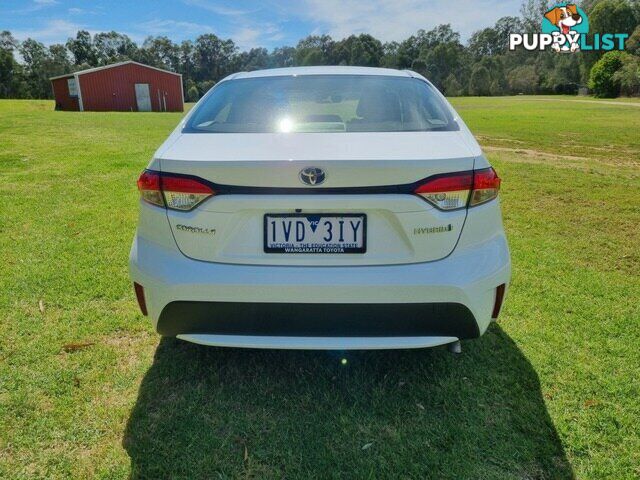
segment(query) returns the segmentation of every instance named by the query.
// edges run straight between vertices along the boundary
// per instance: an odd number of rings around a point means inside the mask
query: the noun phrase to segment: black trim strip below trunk
[[[431,181],[443,177],[448,177],[453,175],[474,174],[474,170],[443,173],[429,176],[412,183],[396,185],[364,186],[342,187],[267,187],[218,184],[194,175],[148,170],[151,173],[159,175],[161,177],[178,177],[191,179],[207,185],[215,191],[216,195],[227,194],[275,195],[280,194],[303,195],[328,195],[347,194],[352,195],[375,194],[413,194],[418,187],[428,181]]]

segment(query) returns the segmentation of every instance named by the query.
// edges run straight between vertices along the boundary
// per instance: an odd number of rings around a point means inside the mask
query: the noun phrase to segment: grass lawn
[[[457,98],[452,101],[479,139],[503,179],[502,202],[514,267],[512,288],[499,322],[482,339],[463,343],[463,355],[452,356],[445,349],[349,353],[344,367],[335,353],[213,349],[159,338],[138,311],[127,275],[127,258],[138,212],[135,181],[154,151],[181,116],[176,114],[54,112],[50,101],[0,101],[0,478],[321,478],[628,479],[640,477],[640,108],[596,101],[555,103],[553,97]]]

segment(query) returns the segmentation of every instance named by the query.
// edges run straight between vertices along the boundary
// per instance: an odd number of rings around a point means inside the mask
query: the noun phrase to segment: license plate
[[[366,214],[335,214],[265,214],[264,219],[264,253],[317,254],[361,254],[366,252]]]

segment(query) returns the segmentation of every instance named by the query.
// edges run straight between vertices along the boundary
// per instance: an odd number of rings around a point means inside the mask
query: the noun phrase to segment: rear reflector
[[[138,303],[140,309],[142,314],[146,317],[148,313],[147,311],[146,302],[144,294],[144,290],[143,286],[135,282],[134,283],[134,289]]]
[[[500,284],[496,289],[495,301],[493,310],[492,315],[492,319],[497,319],[500,312],[504,297],[505,289],[505,284]]]
[[[151,204],[171,209],[187,211],[192,209],[206,199],[215,194],[214,190],[204,181],[200,179],[156,172],[149,170],[144,170],[137,182],[141,197],[145,201]]]
[[[500,185],[500,179],[492,167],[485,169],[434,176],[428,179],[414,190],[414,193],[422,197],[441,210],[453,210],[485,203],[497,197]]]

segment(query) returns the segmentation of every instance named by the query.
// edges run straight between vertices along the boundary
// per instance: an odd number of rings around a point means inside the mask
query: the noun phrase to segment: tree
[[[487,56],[483,57],[473,65],[472,70],[477,67],[480,66],[484,67],[489,73],[490,79],[490,90],[491,94],[501,95],[508,89],[503,64],[503,60],[502,56],[496,56]]]
[[[486,28],[472,34],[468,42],[468,47],[470,52],[474,57],[479,58],[488,55],[492,55],[497,53],[497,32],[492,28]]]
[[[52,95],[50,84],[46,72],[46,64],[49,57],[49,53],[47,49],[41,42],[29,38],[20,44],[18,50],[24,62],[25,78],[29,86],[29,95],[33,98],[50,98]]]
[[[296,48],[288,46],[283,47],[275,48],[269,56],[268,62],[269,68],[290,67],[295,65],[295,58]]]
[[[552,92],[559,94],[576,94],[580,84],[580,59],[578,55],[559,55],[555,60],[554,64],[548,69],[545,80],[545,87]]]
[[[425,61],[421,59],[416,59],[412,62],[411,66],[411,70],[412,70],[424,76],[428,74],[426,70],[427,70],[427,66]]]
[[[64,45],[60,44],[54,44],[49,46],[48,50],[48,54],[44,60],[42,67],[43,74],[47,79],[54,76],[62,75],[68,73],[72,70],[72,65],[69,56],[68,51]],[[49,86],[47,91],[50,91]]]
[[[523,31],[522,21],[516,17],[502,17],[496,23],[494,27],[490,27],[476,32],[472,35],[468,42],[469,53],[476,58],[500,54],[504,53],[508,51],[509,37],[510,33],[519,33]]]
[[[507,80],[510,88],[513,93],[520,94],[532,94],[537,92],[539,81],[539,76],[536,71],[535,66],[531,65],[524,65],[515,68],[508,73]]]
[[[440,43],[431,48],[424,48],[421,53],[420,59],[422,59],[426,67],[426,75],[438,88],[442,87],[445,79],[451,74],[461,76],[462,66],[463,68],[464,48],[457,42]]]
[[[208,81],[212,81],[216,82],[233,72],[233,66],[237,52],[237,48],[231,39],[223,40],[213,34],[206,34],[197,37],[195,44],[194,58],[197,66],[196,78],[198,82]],[[205,91],[201,87],[200,91]]]
[[[375,67],[379,66],[384,53],[383,47],[381,42],[370,35],[366,34],[357,35],[353,35],[334,44],[332,59],[333,58],[335,64],[366,66],[370,66]]]
[[[137,51],[137,46],[127,35],[112,31],[110,32],[105,32],[94,35],[93,42],[95,49],[98,64],[103,65],[107,65],[116,62],[135,58]]]
[[[640,23],[628,39],[626,43],[626,51],[631,54],[640,56]]]
[[[21,97],[24,93],[22,73],[22,68],[15,59],[14,52],[18,43],[8,30],[0,33],[0,98],[10,98]]]
[[[180,44],[178,52],[178,68],[175,70],[183,75],[183,83],[194,79],[196,69],[195,48],[194,44],[189,40],[185,40]]]
[[[459,33],[453,31],[450,24],[442,24],[429,31],[419,30],[416,34],[401,42],[397,50],[397,58],[398,68],[410,68],[415,59],[419,57],[421,53],[442,43],[459,43],[460,37]]]
[[[238,66],[238,70],[245,71],[249,71],[267,68],[269,63],[269,54],[266,48],[254,48],[249,51],[240,53],[237,60]]]
[[[631,5],[625,0],[603,0],[595,4],[589,15],[590,29],[590,33],[625,33],[631,35],[638,23]]]
[[[65,46],[60,44],[56,44],[46,47],[41,43],[35,40],[29,38],[19,45],[19,51],[24,63],[24,78],[28,86],[28,96],[34,98],[52,98],[52,92],[49,77],[60,75],[70,72],[72,67],[68,52]]]
[[[522,23],[523,31],[527,33],[540,33],[540,25],[546,11],[549,10],[550,2],[549,0],[524,0],[520,9],[520,14],[522,17]]]
[[[13,51],[17,47],[18,43],[16,39],[12,35],[10,31],[4,31],[0,32],[0,50],[8,50]]]
[[[629,0],[630,5],[634,13],[635,18],[637,23],[640,24],[640,0]]]
[[[469,85],[469,93],[472,95],[482,96],[486,96],[490,94],[491,79],[489,72],[485,67],[480,65],[476,65],[473,70],[470,78]]]
[[[605,98],[610,98],[617,97],[620,92],[620,83],[618,79],[614,78],[615,73],[622,68],[624,64],[630,61],[627,53],[620,51],[611,51],[604,54],[594,65],[590,72],[589,87],[593,92],[596,97]]]
[[[444,92],[443,93],[448,96],[458,96],[463,95],[463,89],[459,82],[453,74],[450,74],[443,83],[443,88]]]
[[[383,43],[383,55],[380,61],[380,66],[388,68],[398,68],[398,52],[400,44],[395,41]]]
[[[86,65],[92,67],[98,66],[97,55],[91,36],[87,30],[81,30],[77,32],[75,39],[69,38],[66,44],[67,49],[70,51],[74,58],[74,65]]]
[[[127,59],[181,73],[186,98],[194,100],[226,76],[237,71],[304,65],[345,65],[378,66],[413,70],[425,76],[448,95],[501,95],[507,93],[557,93],[574,94],[580,85],[590,80],[593,66],[603,52],[582,52],[577,55],[558,55],[553,52],[527,51],[523,49],[508,50],[509,35],[514,32],[539,32],[543,14],[552,4],[551,0],[524,0],[521,17],[511,16],[499,18],[494,25],[473,33],[465,46],[460,43],[460,35],[448,24],[441,24],[430,30],[419,30],[404,40],[383,43],[369,34],[356,34],[335,41],[330,35],[310,35],[300,40],[295,47],[285,46],[273,49],[255,48],[240,52],[232,40],[208,34],[176,44],[167,36],[147,37],[140,47],[126,35],[114,31],[98,33],[92,37],[85,29],[79,31],[63,45],[58,44],[47,47],[31,38],[20,44],[7,31],[0,34],[0,97],[10,96],[44,98],[52,94],[48,77]],[[603,33],[633,32],[627,41],[627,53],[640,56],[640,0],[585,0],[579,3],[590,14],[591,30]],[[637,77],[636,62],[623,55],[620,65],[612,67],[608,62],[593,71],[593,82],[609,96],[619,90],[628,95],[637,94]]]
[[[491,82],[490,87],[490,95],[493,96],[499,96],[504,94],[503,86],[499,80],[496,79]]]
[[[207,93],[211,88],[215,86],[216,82],[212,80],[206,80],[198,82],[197,87],[198,91],[203,93],[203,95]]]
[[[311,35],[299,41],[296,47],[295,58],[296,65],[328,65],[333,63],[333,51],[335,43],[329,35]]]
[[[149,36],[145,40],[142,46],[135,55],[136,59],[143,63],[160,68],[176,71],[180,70],[180,47],[171,41],[168,37],[164,36],[155,37]]]
[[[589,14],[590,35],[597,33],[621,33],[632,34],[638,22],[634,16],[634,12],[627,0],[602,0],[594,4]],[[583,72],[585,79],[589,76],[591,70],[594,65],[603,54],[602,50],[601,51],[581,52],[583,63]]]
[[[522,19],[512,16],[506,16],[497,20],[494,27],[498,48],[496,49],[496,53],[504,53],[508,51],[509,39],[511,33],[520,33],[524,31],[524,25]]]
[[[297,63],[302,66],[316,66],[325,65],[327,60],[323,55],[320,49],[316,48],[304,49],[300,55],[296,55]]]
[[[620,86],[620,90],[622,94],[630,96],[640,95],[640,58],[628,55],[623,58],[623,65],[614,73],[613,78],[614,83],[618,83]]]
[[[527,33],[540,33],[540,26],[545,12],[549,10],[550,4],[550,0],[524,0],[520,10],[522,18],[522,23],[523,31]]]
[[[192,84],[187,90],[187,101],[190,102],[197,102],[199,98],[199,93],[197,88],[195,84]]]
[[[460,34],[452,29],[451,24],[441,24],[429,31],[420,30],[418,34],[418,42],[421,48],[432,46],[443,43],[458,43],[460,39]]]
[[[47,55],[47,48],[40,42],[39,42],[30,38],[21,43],[19,47],[19,51],[25,63],[29,68],[30,71],[36,71],[38,67],[42,64]]]

